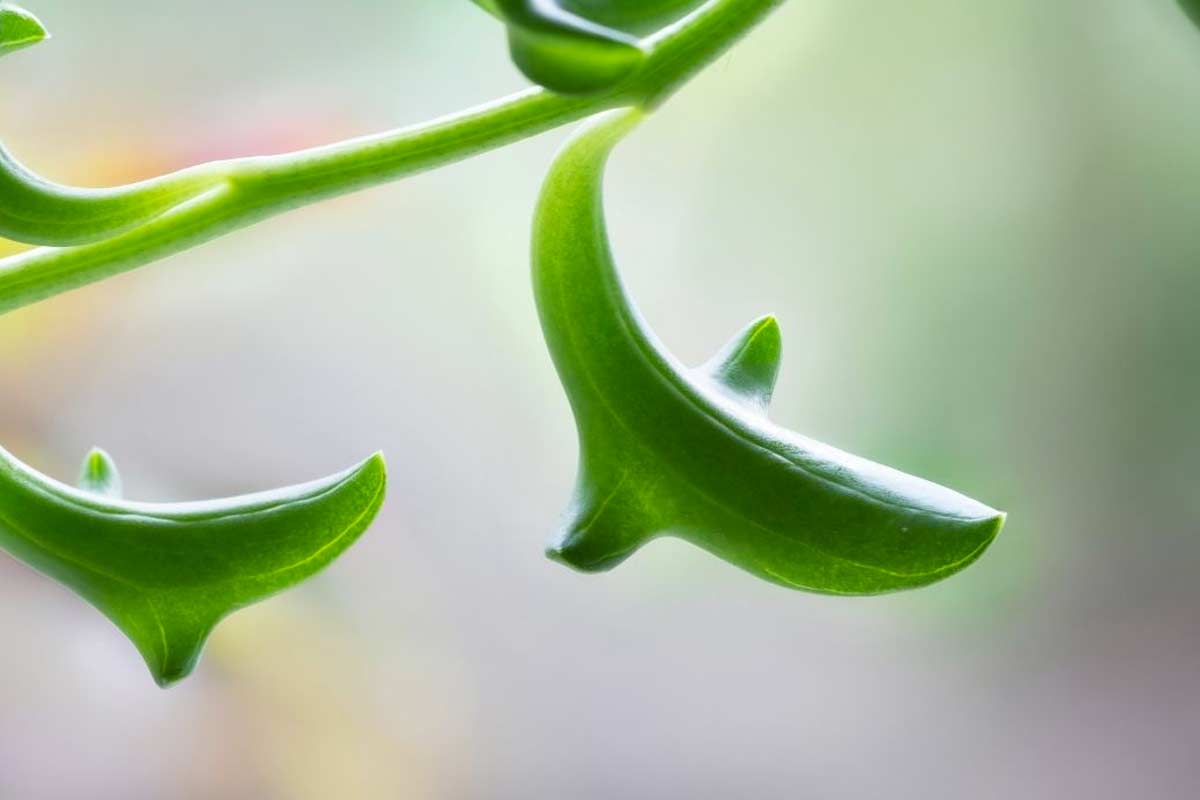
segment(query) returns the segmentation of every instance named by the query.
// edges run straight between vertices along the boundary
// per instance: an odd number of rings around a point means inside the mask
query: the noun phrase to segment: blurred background
[[[656,542],[612,574],[581,577],[543,559],[541,550],[572,485],[577,447],[568,407],[544,350],[528,283],[527,244],[533,200],[562,131],[417,178],[291,214],[159,264],[0,318],[0,443],[39,469],[68,480],[92,444],[113,452],[135,499],[177,500],[237,494],[329,475],[382,447],[392,467],[391,495],[378,523],[342,560],[302,588],[235,615],[218,629],[195,677],[166,693],[156,688],[131,644],[83,601],[10,559],[0,558],[0,800],[431,798],[1189,798],[1200,796],[1200,424],[1200,39],[1171,0],[885,0],[794,0],[669,104],[614,159],[608,200],[615,246],[634,295],[663,339],[687,362],[702,361],[751,317],[774,311],[784,327],[786,356],[773,418],[810,436],[948,485],[1010,513],[1007,529],[977,566],[925,591],[870,599],[825,598],[771,587],[673,539]],[[56,39],[3,62],[0,132],[15,154],[47,177],[87,186],[122,182],[211,158],[277,152],[421,121],[521,88],[496,24],[468,2],[29,0]]]

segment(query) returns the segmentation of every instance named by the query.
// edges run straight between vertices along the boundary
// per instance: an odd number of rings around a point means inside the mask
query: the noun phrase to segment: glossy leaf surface
[[[547,553],[578,570],[593,571],[614,567],[655,536],[675,534],[760,577],[793,588],[836,594],[869,594],[918,587],[949,576],[976,560],[1000,531],[1004,515],[951,490],[843,452],[771,424],[766,413],[781,353],[780,328],[771,316],[753,322],[710,362],[693,370],[680,364],[654,336],[622,288],[608,246],[601,197],[603,170],[610,149],[632,125],[636,114],[627,112],[588,128],[561,153],[547,181],[536,216],[533,246],[534,284],[544,334],[575,414],[581,449],[577,486],[561,529]]]
[[[636,36],[588,19],[552,0],[475,0],[507,25],[511,56],[514,62],[531,80],[555,91],[566,94],[582,94],[598,91],[618,83],[642,63],[644,56]]]
[[[212,629],[227,614],[292,586],[320,571],[357,540],[374,518],[385,496],[386,474],[382,458],[378,455],[343,473],[301,486],[224,500],[175,504],[134,503],[120,500],[115,467],[106,454],[94,450],[85,461],[78,490],[40,474],[0,448],[0,547],[77,592],[112,620],[138,648],[159,685],[166,686],[190,674]]]
[[[0,258],[0,314],[160,260],[298,208],[426,171],[510,144],[608,109],[632,105],[654,108],[768,16],[784,0],[710,0],[690,15],[642,42],[649,49],[642,69],[612,90],[584,96],[569,96],[534,88],[441,118],[377,134],[282,154],[207,163],[131,185],[100,190],[61,186],[43,179],[9,157],[0,166],[0,237],[50,245]]]
[[[612,28],[639,35],[651,33],[680,18],[695,8],[703,4],[704,0],[559,0],[562,7],[581,17]]]

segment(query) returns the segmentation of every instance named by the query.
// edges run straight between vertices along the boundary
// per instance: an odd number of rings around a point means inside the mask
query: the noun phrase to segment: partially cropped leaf
[[[0,237],[31,244],[59,247],[91,243],[112,238],[146,223],[220,185],[226,179],[222,165],[217,164],[184,170],[159,178],[110,189],[82,189],[58,185],[39,177],[19,163],[4,145],[0,143]]]
[[[1180,5],[1196,25],[1200,25],[1200,0],[1179,0]]]
[[[478,4],[498,17],[507,27],[511,54],[515,64],[533,81],[562,94],[584,94],[605,89],[621,81],[643,62],[644,54],[635,35],[590,20],[550,0],[475,0]]]
[[[250,157],[203,164],[136,184],[102,190],[62,186],[41,178],[9,157],[0,157],[0,237],[46,246],[0,258],[0,314],[147,265],[295,209],[372,186],[385,184],[501,147],[611,108],[632,104],[654,108],[767,17],[784,0],[711,0],[677,23],[642,41],[647,53],[636,73],[613,89],[580,97],[548,92],[525,92],[425,123],[328,145],[266,157]],[[499,15],[497,0],[476,0]]]
[[[704,2],[704,0],[559,0],[559,6],[583,18],[624,32],[641,35],[653,32],[678,19]]]
[[[26,168],[0,143],[0,237],[29,244],[57,246],[79,245],[113,237],[149,221],[214,187],[227,177],[222,164],[213,164],[114,189],[84,189],[62,186],[41,178]],[[8,3],[0,2],[0,56],[44,40],[48,35],[41,23],[28,11]]]
[[[48,33],[42,24],[33,14],[18,6],[5,2],[0,2],[0,56],[40,42],[48,37]]]
[[[545,336],[575,414],[582,451],[576,489],[561,529],[548,550],[550,556],[583,571],[610,569],[657,535],[675,534],[760,577],[793,588],[836,594],[871,594],[921,586],[951,575],[977,559],[999,532],[1005,515],[957,493],[800,436],[771,423],[765,415],[781,353],[780,328],[771,316],[752,322],[715,359],[696,369],[685,368],[657,340],[626,295],[611,258],[603,216],[601,184],[608,153],[637,116],[632,111],[587,129],[562,152],[547,180],[536,216],[533,253],[535,291]]]
[[[112,620],[137,646],[158,684],[166,686],[190,674],[213,627],[229,613],[295,585],[328,565],[365,531],[382,503],[386,482],[385,466],[378,455],[343,473],[308,484],[226,500],[176,504],[133,503],[118,499],[115,467],[107,456],[95,450],[85,462],[79,490],[40,474],[0,448],[0,547],[76,591]]]

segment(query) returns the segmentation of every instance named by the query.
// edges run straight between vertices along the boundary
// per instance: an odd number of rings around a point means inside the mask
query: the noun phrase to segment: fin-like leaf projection
[[[370,524],[384,499],[387,472],[379,454],[343,473],[296,487],[224,500],[175,504],[134,503],[120,500],[115,467],[107,454],[94,450],[85,461],[78,490],[40,474],[0,448],[0,547],[77,592],[112,620],[135,643],[159,685],[167,686],[191,673],[213,627],[229,613],[288,588],[318,572],[354,543]]]
[[[707,378],[710,386],[739,400],[764,413],[770,403],[779,369],[782,350],[782,338],[778,323],[774,317],[768,316],[750,323],[697,372]]]
[[[137,646],[157,682],[165,686],[190,674],[213,627],[228,613],[285,589],[316,573],[352,544],[370,524],[382,502],[386,480],[382,459],[378,455],[349,471],[310,484],[228,500],[178,504],[123,503],[120,477],[112,459],[98,448],[86,456],[76,490],[42,475],[0,449],[0,547],[78,592],[112,620]],[[0,144],[0,237],[32,244],[67,246],[101,242],[138,228],[228,182],[227,165],[217,162],[116,189],[82,189],[52,184],[23,167]],[[48,34],[32,13],[0,1],[0,56],[43,40]]]
[[[121,479],[115,463],[109,454],[99,448],[93,448],[84,459],[77,485],[83,491],[112,498],[121,498],[123,494],[123,488]]]
[[[561,530],[547,551],[551,557],[588,572],[614,567],[655,536],[677,535],[760,577],[793,588],[836,594],[871,594],[922,586],[956,573],[979,557],[1001,529],[1005,515],[955,492],[792,433],[771,423],[765,415],[781,350],[778,326],[770,316],[749,325],[712,361],[696,370],[683,367],[657,340],[626,295],[611,258],[604,221],[601,191],[605,163],[612,147],[635,122],[638,112],[623,112],[588,128],[560,154],[547,180],[536,215],[533,247],[534,287],[545,336],[575,414],[581,449],[577,486]]]

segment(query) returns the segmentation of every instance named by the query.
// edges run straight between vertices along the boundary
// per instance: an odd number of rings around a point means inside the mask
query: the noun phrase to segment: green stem
[[[165,210],[146,203],[144,194],[127,194],[130,203],[142,202],[149,211],[131,210],[122,231],[98,241],[65,248],[45,247],[0,260],[0,314],[150,263],[288,211],[332,197],[385,183],[479,154],[615,107],[657,105],[740,38],[784,0],[713,0],[645,42],[649,53],[644,65],[615,89],[599,95],[565,96],[534,88],[479,107],[413,127],[279,156],[248,158],[225,162],[218,169],[194,168],[212,180],[199,181],[194,193]],[[178,173],[142,184],[144,191],[161,193],[163,184],[180,186]],[[54,187],[62,198],[85,203],[88,192]],[[109,221],[119,210],[105,209],[103,217]]]
[[[93,243],[64,248],[39,248],[0,260],[0,314],[171,256],[287,211],[332,197],[394,180],[513,142],[594,113],[596,100],[560,97],[536,88],[487,106],[415,128],[287,155],[239,160],[226,165],[226,177],[201,193],[125,233]]]
[[[674,25],[662,30],[647,42],[651,49],[651,54],[642,70],[631,79],[640,82],[648,89],[643,104],[649,106],[659,104],[726,51],[782,4],[786,0],[712,0]]]
[[[271,207],[293,200],[302,205],[389,182],[477,155],[539,134],[629,101],[614,93],[599,97],[574,97],[558,95],[536,87],[472,109],[414,127],[295,153],[241,161],[235,171],[237,184],[268,199]]]

